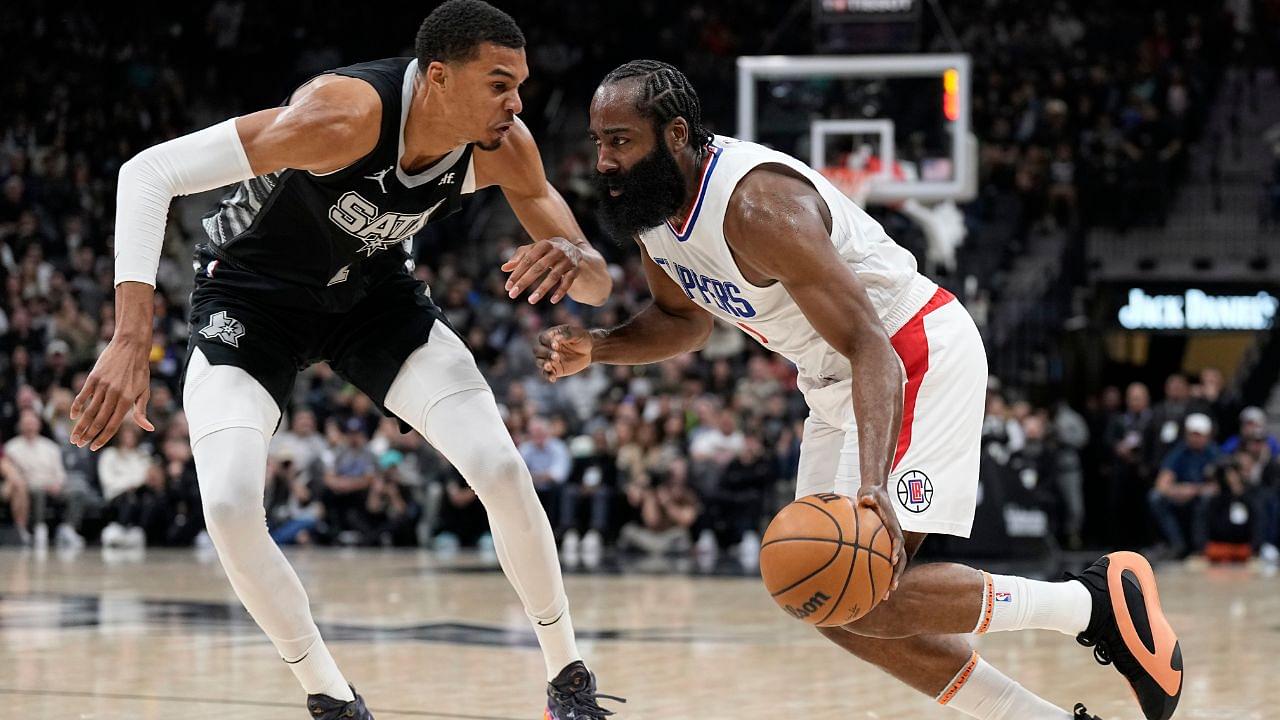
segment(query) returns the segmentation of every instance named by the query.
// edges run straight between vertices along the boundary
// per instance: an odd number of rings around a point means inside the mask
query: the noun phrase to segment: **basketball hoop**
[[[835,187],[861,207],[865,207],[867,198],[871,188],[871,182],[877,173],[871,172],[864,168],[851,168],[846,166],[820,167],[819,172],[831,182]]]

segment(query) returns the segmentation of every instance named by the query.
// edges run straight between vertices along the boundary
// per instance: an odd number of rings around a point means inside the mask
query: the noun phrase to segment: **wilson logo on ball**
[[[783,609],[789,614],[798,619],[803,619],[812,615],[832,598],[820,591],[814,595],[799,608],[787,604]]]

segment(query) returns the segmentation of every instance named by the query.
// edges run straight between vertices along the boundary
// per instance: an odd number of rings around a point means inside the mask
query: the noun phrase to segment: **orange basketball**
[[[856,507],[854,498],[833,493],[821,493],[801,498],[784,507],[771,522],[763,538],[760,555],[760,567],[765,586],[779,606],[793,617],[820,627],[841,626],[860,619],[880,601],[892,580],[891,545],[889,534],[873,510]]]

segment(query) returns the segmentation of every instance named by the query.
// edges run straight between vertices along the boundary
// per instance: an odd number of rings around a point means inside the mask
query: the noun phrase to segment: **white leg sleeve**
[[[486,508],[501,566],[519,596],[540,640],[550,680],[566,665],[581,658],[576,647],[554,537],[546,515],[533,488],[532,479],[501,418],[493,396],[466,347],[448,328],[437,322],[429,342],[413,353],[401,368],[386,397],[385,406],[418,431],[460,472]]]
[[[267,391],[244,370],[233,366],[210,366],[201,351],[194,351],[184,386],[184,405],[188,418],[207,528],[231,585],[247,610],[272,641],[308,693],[321,693],[343,699],[351,699],[349,688],[320,637],[310,611],[308,597],[294,571],[267,532],[264,495],[268,441],[274,430],[280,413]]]

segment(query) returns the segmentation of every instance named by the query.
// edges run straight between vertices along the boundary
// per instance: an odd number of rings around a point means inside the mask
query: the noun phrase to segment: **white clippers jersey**
[[[819,173],[794,158],[760,145],[716,135],[709,150],[713,153],[702,174],[698,198],[683,228],[674,228],[668,223],[641,233],[640,239],[652,258],[692,299],[717,317],[735,325],[769,349],[793,361],[804,378],[826,381],[850,378],[850,364],[822,338],[806,318],[780,282],[763,288],[747,282],[736,264],[724,236],[723,223],[731,195],[744,175],[761,164],[782,164],[799,172],[813,184],[829,207],[832,224],[831,238],[840,256],[858,276],[890,337],[927,303],[937,290],[935,283],[918,273],[914,257],[886,234],[881,225]]]

